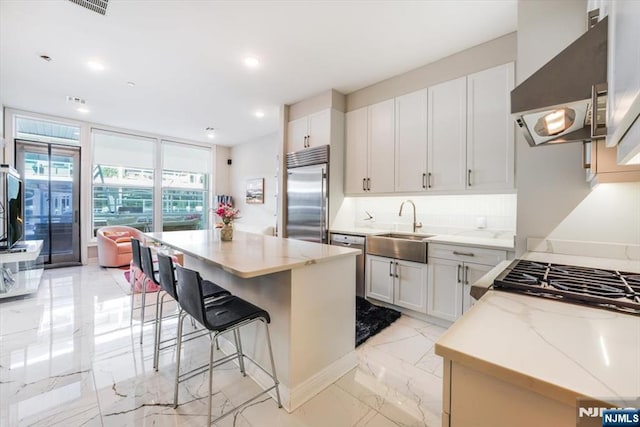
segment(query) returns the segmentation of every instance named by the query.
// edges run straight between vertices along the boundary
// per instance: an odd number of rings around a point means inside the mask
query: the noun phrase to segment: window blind
[[[154,153],[155,139],[147,138],[131,135],[111,132],[93,129],[92,134],[93,145],[94,149],[93,154],[93,163],[102,165],[132,167],[144,169],[154,169]]]
[[[209,174],[211,171],[211,150],[208,148],[162,141],[162,162],[164,170]]]

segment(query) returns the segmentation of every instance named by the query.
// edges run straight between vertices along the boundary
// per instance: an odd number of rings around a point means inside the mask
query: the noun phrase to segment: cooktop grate
[[[559,300],[594,306],[640,315],[640,274],[570,265],[565,265],[537,262],[525,260],[515,260],[494,280],[493,287],[496,289],[522,293]]]

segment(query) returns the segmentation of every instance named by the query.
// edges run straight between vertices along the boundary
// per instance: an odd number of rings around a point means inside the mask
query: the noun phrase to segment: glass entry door
[[[79,147],[65,146],[44,143],[16,140],[16,167],[24,183],[24,196],[25,240],[43,240],[43,249],[39,260],[46,265],[55,266],[75,265],[80,263],[79,191],[80,153]]]

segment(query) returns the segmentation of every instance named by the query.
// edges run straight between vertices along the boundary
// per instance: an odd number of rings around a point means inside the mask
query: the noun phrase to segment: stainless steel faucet
[[[417,223],[416,220],[416,208],[414,202],[411,200],[405,200],[407,201],[403,201],[400,207],[399,214],[400,217],[402,214],[403,207],[405,203],[409,203],[412,205],[413,209],[413,232],[416,232],[416,229],[422,227],[422,223]]]

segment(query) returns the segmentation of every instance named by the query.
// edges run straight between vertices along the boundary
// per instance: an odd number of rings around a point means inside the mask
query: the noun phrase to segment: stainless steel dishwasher
[[[365,236],[359,235],[353,235],[330,233],[330,244],[333,245],[348,247],[356,249],[360,249],[362,253],[356,257],[356,295],[364,298],[365,288]]]

